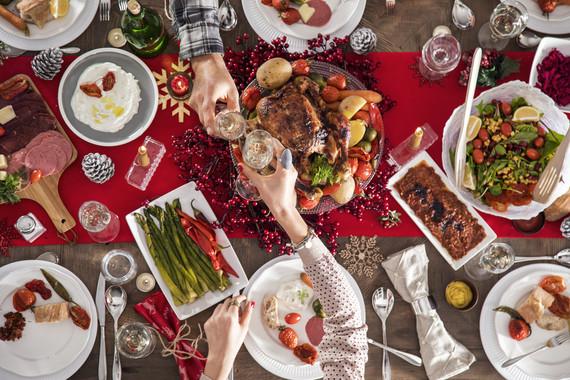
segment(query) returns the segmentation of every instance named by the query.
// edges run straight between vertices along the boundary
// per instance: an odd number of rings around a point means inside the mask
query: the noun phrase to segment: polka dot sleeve
[[[362,319],[360,314],[358,301],[354,292],[343,273],[340,266],[324,245],[318,238],[314,238],[308,247],[301,249],[299,253],[304,263],[305,270],[312,280],[316,297],[320,300],[327,317],[324,322],[324,337],[319,347],[321,365],[326,379],[363,379],[365,364],[368,356],[367,333],[367,327]]]

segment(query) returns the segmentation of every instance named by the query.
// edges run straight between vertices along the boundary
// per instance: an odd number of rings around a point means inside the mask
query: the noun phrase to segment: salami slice
[[[43,176],[48,176],[60,171],[64,168],[67,162],[65,153],[59,146],[52,144],[44,144],[30,148],[25,158],[25,165],[32,170],[41,170]]]
[[[315,316],[308,320],[305,326],[305,329],[309,340],[312,345],[317,346],[320,344],[324,336],[324,322],[322,318]]]
[[[66,159],[66,163],[71,159],[72,155],[72,148],[71,144],[67,139],[67,138],[57,131],[48,131],[39,134],[27,145],[27,149],[29,150],[36,147],[47,144],[52,144],[57,145],[60,149],[64,151]]]

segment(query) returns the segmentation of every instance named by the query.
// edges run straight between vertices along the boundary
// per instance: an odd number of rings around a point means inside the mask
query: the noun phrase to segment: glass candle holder
[[[124,250],[116,249],[108,252],[103,258],[101,266],[101,271],[106,280],[113,285],[122,285],[129,282],[135,278],[137,271],[137,265],[132,254]]]
[[[458,40],[450,34],[439,34],[429,39],[422,48],[422,55],[419,64],[419,71],[426,80],[434,81],[441,79],[458,66],[461,58],[461,48]]]
[[[82,204],[79,210],[79,220],[82,226],[88,233],[92,240],[101,243],[106,243],[115,239],[119,233],[120,229],[120,222],[118,216],[110,211],[106,206],[99,202],[95,201],[89,201]]]

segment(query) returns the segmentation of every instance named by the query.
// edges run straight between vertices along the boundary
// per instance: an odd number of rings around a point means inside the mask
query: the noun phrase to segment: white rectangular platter
[[[464,198],[457,192],[450,181],[436,163],[427,152],[423,151],[405,165],[393,176],[389,179],[388,186],[392,195],[404,210],[439,252],[442,256],[453,269],[457,271],[470,260],[497,238],[496,234],[474,208],[466,202]],[[453,192],[456,196],[467,208],[467,209],[484,229],[486,236],[479,244],[469,251],[465,256],[458,260],[453,259],[448,251],[430,231],[416,215],[409,205],[402,198],[394,186],[399,180],[407,174],[408,170],[422,162],[426,162],[428,166],[434,168],[435,172],[441,179],[449,191]]]
[[[145,235],[141,227],[137,223],[135,219],[134,214],[143,210],[143,206],[126,216],[126,220],[133,236],[136,242],[159,285],[178,318],[183,320],[193,316],[205,310],[237,292],[245,288],[248,284],[248,279],[236,254],[225,232],[221,229],[216,230],[216,237],[218,242],[223,248],[222,253],[225,259],[238,274],[238,278],[231,276],[229,278],[231,286],[223,292],[209,292],[192,303],[176,306],[173,301],[171,293],[160,274],[151,256],[146,243]],[[191,205],[192,200],[195,200],[194,204],[197,209],[201,211],[209,222],[213,222],[217,220],[216,216],[202,193],[196,189],[196,185],[193,181],[170,192],[151,202],[150,205],[164,206],[166,202],[170,203],[176,199],[180,199],[182,210],[193,217],[194,215]]]

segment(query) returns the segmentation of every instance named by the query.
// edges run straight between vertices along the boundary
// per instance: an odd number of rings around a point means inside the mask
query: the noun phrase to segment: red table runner
[[[78,151],[78,158],[62,176],[59,187],[61,196],[72,215],[76,215],[81,204],[88,200],[96,200],[105,204],[121,217],[121,231],[116,241],[121,242],[133,240],[123,217],[146,201],[151,200],[183,184],[177,169],[169,155],[172,151],[171,138],[182,133],[187,127],[199,123],[194,113],[181,125],[168,109],[158,111],[156,118],[144,136],[124,146],[108,148],[95,146],[80,139],[67,129],[69,135]],[[381,89],[398,103],[384,117],[387,138],[395,145],[411,134],[416,127],[427,122],[439,133],[455,107],[463,103],[466,89],[458,85],[459,69],[439,83],[421,85],[410,66],[414,63],[418,53],[372,53],[371,59],[380,61],[381,65],[376,73]],[[128,185],[124,177],[137,149],[147,134],[167,145],[168,152],[159,167],[147,190],[143,192]],[[366,213],[362,222],[345,213],[332,212],[332,218],[340,222],[339,235],[419,236],[423,235],[408,216],[402,213],[402,223],[393,229],[383,229],[372,212]],[[31,57],[10,58],[0,69],[0,82],[18,73],[28,74],[33,78],[38,88],[64,127],[66,127],[60,116],[57,101],[58,86],[61,74],[53,81],[45,81],[34,77],[30,65]],[[9,223],[14,223],[18,217],[28,212],[33,212],[49,230],[33,244],[42,245],[64,243],[57,236],[56,231],[43,209],[34,202],[26,200],[14,205],[0,205],[0,219],[7,218]],[[114,160],[116,167],[116,174],[111,180],[101,186],[91,182],[82,173],[81,160],[86,153],[97,152],[106,154]],[[509,220],[483,215],[500,237],[523,237],[512,226]],[[508,78],[527,81],[533,56],[532,52],[508,53],[512,58],[519,59],[521,64],[519,73]],[[163,56],[145,61],[154,72],[168,66],[172,56]],[[536,237],[561,237],[558,223],[548,223]],[[435,160],[441,163],[441,138],[428,150]],[[79,243],[92,242],[80,225],[75,228],[79,236]],[[75,58],[66,56],[64,69]],[[18,245],[29,244],[22,240],[13,242]],[[238,231],[229,237],[242,237]]]

